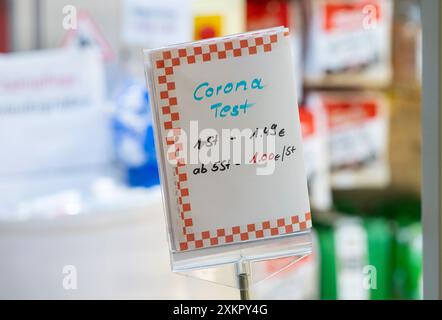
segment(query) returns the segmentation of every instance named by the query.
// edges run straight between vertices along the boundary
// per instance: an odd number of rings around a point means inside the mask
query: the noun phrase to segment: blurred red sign
[[[341,101],[325,102],[325,107],[328,113],[329,117],[329,127],[334,128],[349,124],[354,125],[375,118],[378,114],[378,104],[374,101],[366,100],[368,101]]]
[[[264,1],[260,0],[247,0],[247,30],[251,31],[261,29],[273,27],[280,26],[290,27],[289,22],[289,6],[287,1],[268,0]]]
[[[375,0],[365,0],[363,1],[357,1],[353,2],[343,1],[340,3],[327,3],[324,8],[324,29],[327,31],[344,30],[349,31],[363,28],[363,20],[370,15],[378,21],[381,19],[381,7],[379,1]]]

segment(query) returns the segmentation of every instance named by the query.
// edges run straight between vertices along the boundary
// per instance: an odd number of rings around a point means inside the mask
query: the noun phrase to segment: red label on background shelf
[[[374,18],[379,22],[381,18],[381,6],[379,2],[371,0],[369,1],[359,1],[351,3],[347,1],[340,3],[334,3],[326,4],[324,8],[324,28],[327,32],[343,30],[344,31],[350,31],[364,28],[363,27],[364,21],[366,19]]]
[[[377,117],[378,113],[378,106],[376,101],[356,101],[354,102],[350,101],[346,102],[336,101],[326,101],[324,105],[327,111],[329,120],[328,123],[330,128],[336,128],[347,125],[354,125],[365,121]]]
[[[315,128],[314,119],[313,115],[310,111],[305,108],[299,108],[299,113],[301,125],[303,139],[304,138],[308,137],[314,134]]]
[[[247,30],[257,30],[277,26],[284,26],[289,27],[290,18],[289,15],[289,6],[287,1],[271,0],[261,1],[263,0],[247,0]]]

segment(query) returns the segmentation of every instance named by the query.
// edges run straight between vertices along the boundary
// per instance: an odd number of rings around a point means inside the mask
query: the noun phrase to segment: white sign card
[[[74,168],[104,164],[112,162],[111,135],[108,115],[105,109],[105,93],[103,67],[99,52],[95,50],[80,50],[57,49],[5,55],[0,57],[0,175],[39,173],[66,168]]]
[[[241,243],[290,235],[311,228],[311,218],[303,159],[300,126],[293,69],[293,60],[290,40],[287,29],[281,27],[266,30],[145,51],[148,81],[154,115],[161,172],[172,251],[181,252]]]

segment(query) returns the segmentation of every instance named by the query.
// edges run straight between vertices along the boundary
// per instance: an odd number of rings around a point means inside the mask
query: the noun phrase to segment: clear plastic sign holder
[[[304,232],[295,233],[272,239],[264,239],[251,242],[234,245],[227,245],[212,249],[200,249],[208,251],[202,256],[200,251],[197,256],[192,251],[188,252],[171,252],[171,259],[172,271],[184,275],[204,280],[239,289],[241,299],[246,300],[250,299],[250,290],[255,285],[273,276],[309,255],[312,251],[312,244],[311,231],[302,231]],[[256,266],[269,260],[284,258],[293,257],[285,266],[283,266],[278,270],[273,273],[264,275],[254,272]]]
[[[160,107],[159,102],[161,95],[155,81],[153,61],[150,56],[150,50],[145,50],[145,69],[151,104],[155,130],[156,149],[159,162],[159,169],[167,227],[172,271],[184,275],[239,289],[241,299],[250,299],[250,290],[256,284],[263,281],[307,256],[312,252],[312,237],[310,228],[305,228],[301,231],[257,239],[188,250],[178,250],[175,243],[171,213],[174,212],[172,205],[173,192],[170,177],[171,167],[167,163],[162,145]],[[261,274],[254,272],[255,266],[269,260],[293,257],[287,264],[272,274]],[[225,40],[247,36],[273,35],[274,39],[285,36],[287,29],[279,27],[271,29],[258,31],[246,34],[230,36],[218,39]],[[167,69],[169,75],[172,68],[169,64],[173,62],[169,57],[166,62],[156,60],[158,67]],[[195,43],[189,43],[179,45],[184,48]],[[200,46],[206,44],[206,40],[199,42]],[[163,50],[166,48],[159,48],[155,51]],[[169,97],[168,93],[163,99]]]

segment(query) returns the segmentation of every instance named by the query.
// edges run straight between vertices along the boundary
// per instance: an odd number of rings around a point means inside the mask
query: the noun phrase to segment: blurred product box
[[[311,0],[303,2],[306,8],[308,29],[306,35],[307,46],[305,75],[305,79],[308,85],[332,87],[343,86],[385,87],[389,85],[392,77],[391,52],[391,34],[393,10],[393,0]]]
[[[247,0],[247,20],[246,22],[248,31],[250,31],[280,26],[284,26],[289,28],[293,27],[296,22],[294,21],[295,15],[299,15],[299,12],[295,13],[295,5],[296,7],[298,2],[286,0],[277,1],[279,0]]]
[[[323,113],[327,119],[329,134],[329,152],[331,181],[332,187],[337,189],[370,188],[378,188],[387,186],[390,181],[390,174],[388,158],[389,124],[389,101],[381,92],[352,91],[338,92],[311,92],[307,98],[306,106],[319,113]]]
[[[397,223],[396,237],[395,266],[394,280],[396,297],[402,299],[423,299],[423,269],[422,264],[423,260],[422,245],[422,227],[420,223],[415,221],[404,221],[403,219]]]
[[[193,28],[193,36],[194,40],[199,40],[239,33],[244,32],[246,28],[245,23],[245,0],[230,0],[227,2],[223,0],[213,0],[209,1],[205,0],[192,0]]]
[[[356,217],[351,218],[338,216],[331,222],[317,225],[320,251],[321,271],[321,299],[392,299],[392,290],[393,250],[393,235],[388,221],[384,219],[369,219],[363,220]]]
[[[329,167],[328,127],[326,115],[318,108],[312,108],[300,107],[299,111],[303,141],[303,149],[305,168],[308,181],[310,203],[313,208],[322,211],[329,210],[332,205],[332,200]]]
[[[293,49],[296,82],[296,86],[298,101],[302,100],[303,89],[302,68],[303,48],[302,41],[303,29],[302,12],[302,8],[299,1],[281,0],[247,0],[246,3],[246,21],[247,31],[251,31],[280,26],[284,26],[289,28]]]

